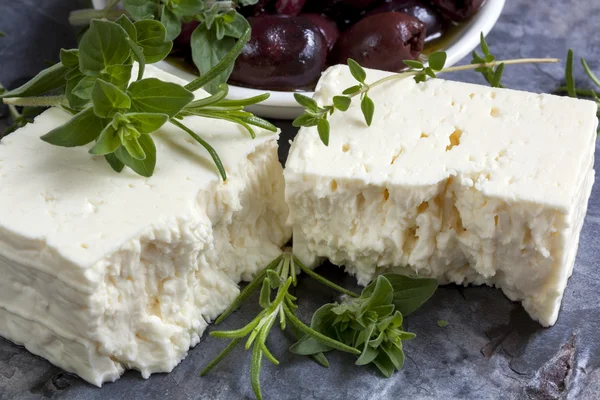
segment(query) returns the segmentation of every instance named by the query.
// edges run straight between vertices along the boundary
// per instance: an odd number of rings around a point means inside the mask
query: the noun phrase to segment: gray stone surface
[[[419,336],[406,344],[407,361],[403,370],[389,379],[382,379],[374,369],[354,366],[352,357],[342,354],[331,354],[331,369],[323,369],[309,360],[285,352],[290,340],[275,330],[270,341],[274,353],[283,363],[278,368],[264,363],[262,379],[265,399],[389,399],[394,398],[511,399],[536,398],[599,399],[600,395],[600,250],[596,240],[600,235],[600,185],[596,183],[581,237],[575,269],[565,295],[559,320],[554,327],[545,330],[529,319],[520,306],[507,300],[499,291],[485,287],[441,287],[431,301],[407,319],[407,328]],[[161,399],[233,399],[253,397],[249,382],[249,354],[238,349],[206,378],[199,378],[199,371],[225,344],[222,340],[206,337],[171,374],[158,374],[144,381],[137,372],[127,372],[121,380],[98,389],[0,338],[0,399],[36,399],[41,398],[86,399],[152,398]],[[488,39],[494,53],[503,58],[530,57],[564,57],[569,46],[587,59],[593,69],[600,72],[600,3],[596,0],[507,0],[506,9]],[[59,46],[73,44],[73,33],[66,25],[67,9],[75,6],[73,1],[0,0],[0,29],[10,34],[0,42],[0,81],[9,85],[43,68],[45,58],[53,59]],[[507,86],[537,92],[551,92],[562,82],[563,65],[519,66],[507,68],[504,82]],[[301,279],[297,292],[301,294],[299,315],[306,321],[318,305],[336,299],[332,292],[307,279]],[[238,328],[257,312],[256,305],[246,305],[225,323],[221,328]],[[336,268],[322,267],[319,271],[351,288],[355,281]],[[281,122],[283,130],[282,159],[287,151],[286,141],[295,134],[289,123]],[[453,74],[452,79],[481,82],[480,77],[472,73]],[[577,78],[583,88],[589,84],[578,67]],[[449,321],[448,327],[439,328],[435,322],[441,319]]]

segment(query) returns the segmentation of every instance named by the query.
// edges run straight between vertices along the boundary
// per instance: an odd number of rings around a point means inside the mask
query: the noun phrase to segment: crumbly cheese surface
[[[101,157],[92,157],[86,148],[62,148],[49,145],[38,138],[68,120],[70,115],[60,109],[49,109],[30,124],[0,141],[0,318],[0,335],[97,385],[117,379],[126,369],[139,369],[145,378],[152,373],[170,371],[185,357],[189,348],[197,344],[208,323],[227,307],[238,293],[237,281],[250,279],[256,271],[280,253],[280,248],[289,238],[282,169],[277,156],[277,135],[263,131],[253,141],[244,130],[228,122],[189,117],[184,122],[216,148],[228,173],[228,181],[223,184],[207,152],[183,131],[168,123],[153,135],[157,148],[157,167],[152,178],[144,178],[127,169],[117,175]],[[150,66],[144,76],[182,83],[179,79]]]
[[[594,178],[593,162],[597,123],[595,102],[488,87],[435,79],[418,85],[410,78],[373,88],[369,93],[376,105],[372,127],[366,127],[357,99],[346,113],[337,112],[330,117],[331,133],[329,146],[322,145],[315,128],[302,128],[293,143],[285,169],[286,194],[294,236],[294,251],[306,264],[315,265],[323,258],[344,266],[364,284],[384,270],[437,278],[441,283],[497,285],[511,300],[519,300],[532,317],[545,326],[555,324],[567,280],[572,272],[579,236]],[[315,98],[319,104],[329,104],[332,97],[355,83],[346,66],[335,66],[326,71],[317,87]],[[367,82],[372,82],[389,74],[368,69]]]

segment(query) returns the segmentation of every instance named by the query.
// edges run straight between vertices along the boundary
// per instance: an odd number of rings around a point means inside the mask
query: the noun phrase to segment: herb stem
[[[471,70],[479,68],[489,68],[498,66],[502,64],[506,65],[517,64],[542,63],[557,63],[562,60],[555,58],[524,58],[522,59],[513,59],[501,61],[496,61],[488,63],[476,64],[469,64],[446,68],[439,71],[439,73]],[[411,71],[403,72],[391,75],[376,81],[370,84],[366,84],[358,91],[347,96],[352,98],[363,94],[373,87],[378,86],[384,83],[413,76],[414,76],[423,72],[419,70],[417,71]]]
[[[92,19],[100,19],[104,18],[110,20],[114,20],[121,16],[121,15],[125,14],[125,11],[121,9],[105,9],[101,10],[91,9],[83,9],[81,10],[76,10],[71,12],[68,19],[70,24],[73,26],[79,26],[88,25]]]
[[[340,286],[328,280],[322,276],[311,270],[305,266],[294,256],[293,258],[294,264],[296,264],[301,270],[312,278],[316,280],[324,285],[329,287],[342,293],[355,298],[359,298],[359,295]]]
[[[22,106],[43,107],[47,107],[60,106],[64,100],[64,96],[61,95],[57,96],[51,96],[29,97],[22,97],[4,98],[3,100],[4,104],[15,106]]]

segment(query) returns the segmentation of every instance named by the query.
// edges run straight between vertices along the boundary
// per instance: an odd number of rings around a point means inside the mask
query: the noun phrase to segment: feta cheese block
[[[371,128],[366,125],[357,99],[346,113],[336,112],[330,117],[331,133],[329,146],[322,145],[316,128],[302,128],[292,145],[284,174],[296,255],[308,265],[315,266],[324,258],[356,275],[360,284],[366,284],[378,273],[392,272],[438,279],[441,284],[485,284],[498,287],[512,300],[521,302],[532,318],[547,326],[555,324],[567,281],[572,272],[582,226],[594,178],[593,164],[597,122],[595,102],[434,79],[420,85],[408,78],[373,87],[369,93],[375,103],[375,114]],[[315,98],[320,105],[330,104],[333,96],[356,83],[345,66],[335,66],[325,72],[317,87]],[[367,83],[390,74],[368,69]]]
[[[191,117],[184,123],[211,143],[220,155],[228,175],[228,181],[223,184],[207,151],[180,129],[168,123],[153,135],[157,148],[157,166],[152,178],[143,178],[127,168],[118,174],[101,158],[88,154],[89,147],[69,148],[55,147],[40,140],[40,136],[68,120],[70,115],[56,107],[41,114],[36,121],[0,140],[0,321],[0,335],[96,385],[115,380],[127,369],[138,369],[146,379],[151,373],[171,371],[199,341],[208,324],[229,305],[239,292],[237,282],[246,280],[280,253],[280,247],[289,240],[291,231],[286,225],[288,210],[284,200],[283,172],[277,156],[277,134],[259,130],[254,140],[240,127],[229,122]],[[177,78],[148,65],[145,76],[183,83]]]

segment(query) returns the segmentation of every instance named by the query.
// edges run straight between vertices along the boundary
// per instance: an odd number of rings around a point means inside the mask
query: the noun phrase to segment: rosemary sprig
[[[114,22],[94,19],[81,39],[78,49],[61,50],[59,63],[44,70],[22,87],[0,94],[5,104],[9,104],[15,120],[21,127],[30,120],[17,113],[14,106],[61,107],[75,115],[72,119],[43,136],[42,140],[54,145],[72,147],[93,144],[89,153],[104,156],[111,167],[119,173],[126,165],[141,176],[149,177],[154,173],[157,156],[152,134],[168,121],[182,129],[208,151],[223,180],[227,179],[226,172],[218,155],[214,148],[184,124],[183,117],[198,116],[229,121],[242,126],[254,139],[256,127],[274,132],[278,129],[269,122],[243,110],[245,106],[255,104],[268,98],[268,94],[232,102],[225,99],[228,93],[227,84],[218,84],[216,93],[204,99],[194,100],[193,91],[213,82],[224,72],[231,67],[250,36],[250,29],[245,30],[227,55],[207,73],[184,86],[154,78],[143,79],[145,65],[161,61],[170,51],[173,45],[167,38],[167,30],[161,22],[153,20],[132,21],[123,15]],[[140,65],[135,80],[131,82],[134,60]]]
[[[561,60],[553,58],[540,59],[536,58],[513,59],[498,61],[490,52],[489,48],[482,34],[480,40],[480,45],[483,56],[474,51],[472,64],[444,68],[446,57],[445,52],[437,52],[430,55],[428,67],[419,61],[413,60],[403,61],[411,68],[407,71],[394,74],[370,83],[366,82],[366,71],[355,61],[349,58],[348,63],[349,69],[357,84],[347,88],[339,95],[333,97],[331,104],[320,106],[312,99],[300,94],[295,94],[296,101],[305,108],[305,112],[293,121],[293,126],[298,127],[309,127],[316,126],[321,140],[327,146],[329,142],[330,128],[328,117],[338,110],[343,113],[348,110],[354,98],[359,97],[361,101],[361,111],[368,127],[372,124],[375,111],[375,104],[368,94],[371,89],[391,81],[413,77],[417,83],[422,82],[430,78],[435,78],[440,73],[473,70],[482,74],[484,78],[494,87],[503,87],[500,82],[505,65],[536,63],[555,63]]]

